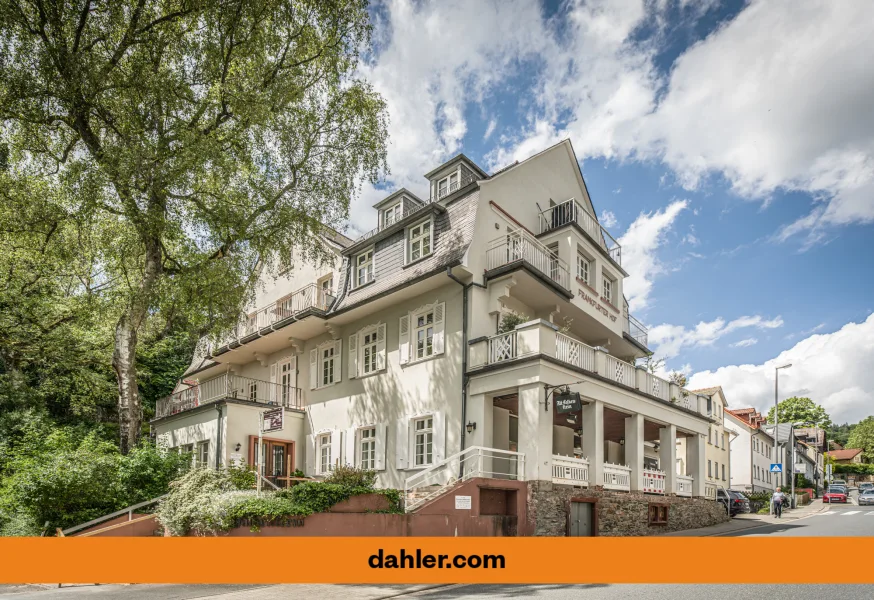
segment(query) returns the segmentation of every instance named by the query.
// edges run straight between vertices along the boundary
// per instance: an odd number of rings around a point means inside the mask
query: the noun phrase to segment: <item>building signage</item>
[[[582,406],[580,394],[577,392],[556,392],[554,396],[556,411],[559,414],[563,414],[577,412],[581,411]]]
[[[472,496],[455,496],[455,509],[466,510],[472,509]]]
[[[262,432],[265,433],[282,430],[284,426],[284,409],[281,407],[267,410],[262,413]]]
[[[610,319],[614,323],[617,319],[617,317],[609,312],[599,301],[586,294],[582,289],[578,289],[580,295],[583,300],[588,303],[599,312]]]

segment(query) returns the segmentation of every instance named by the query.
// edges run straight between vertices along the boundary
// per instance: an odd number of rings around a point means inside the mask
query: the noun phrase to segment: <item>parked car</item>
[[[823,496],[823,503],[847,503],[848,501],[847,489],[839,486],[831,486]]]
[[[848,486],[842,485],[832,485],[827,489],[831,490],[842,491],[845,495],[849,496],[849,490]]]
[[[719,488],[717,491],[717,499],[723,506],[731,517],[733,517],[738,514],[751,512],[749,499],[741,493],[736,491]]]
[[[862,492],[858,498],[858,502],[859,506],[874,505],[874,488],[869,488]]]
[[[845,486],[845,488],[847,484],[846,480],[839,479],[835,479],[830,482],[830,486],[834,485],[838,485]]]
[[[864,482],[859,484],[859,489],[860,493],[863,493],[868,490],[873,489],[874,489],[874,483],[870,482]]]

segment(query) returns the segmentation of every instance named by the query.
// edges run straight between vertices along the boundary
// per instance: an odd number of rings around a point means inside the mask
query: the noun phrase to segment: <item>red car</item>
[[[823,503],[847,503],[848,499],[847,492],[838,488],[830,488],[823,496]]]

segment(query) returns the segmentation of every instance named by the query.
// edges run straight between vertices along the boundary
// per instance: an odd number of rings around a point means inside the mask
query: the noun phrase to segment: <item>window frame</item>
[[[371,247],[355,255],[354,266],[353,289],[358,289],[375,281],[375,249],[372,245]],[[360,283],[360,274],[362,269],[366,269],[366,280]],[[361,260],[362,256],[367,259],[362,262]]]
[[[433,465],[435,428],[434,427],[434,415],[431,414],[418,417],[412,419],[411,425],[413,434],[413,468],[426,468]],[[422,462],[419,462],[419,437],[422,436]],[[418,428],[419,423],[427,424],[420,429]]]
[[[411,331],[412,355],[413,353],[412,361],[418,361],[425,360],[436,355],[434,342],[436,323],[435,307],[432,307],[426,310],[412,315]],[[425,333],[423,353],[420,357],[419,353],[419,333],[421,330]],[[420,317],[425,320],[422,326],[418,325]],[[430,353],[425,353],[428,347],[428,341],[430,338]],[[427,321],[427,316],[431,316],[431,322]],[[427,334],[429,329],[431,333],[429,338]]]
[[[591,281],[592,271],[594,267],[594,262],[578,245],[577,253],[576,275],[577,279],[584,282],[587,286],[591,286]],[[581,276],[581,264],[585,264],[586,277]]]
[[[434,219],[430,217],[407,227],[405,234],[405,265],[409,265],[424,259],[434,254]],[[414,231],[419,228],[423,228],[427,223],[429,232],[414,236]],[[413,259],[413,248],[416,243],[420,243],[420,255]],[[421,252],[424,248],[424,243],[427,238],[428,253]]]
[[[317,473],[321,475],[327,474],[333,471],[333,463],[332,432],[319,433],[317,437],[317,443],[318,453],[317,457],[318,461]],[[327,454],[325,454],[325,449],[327,449]],[[325,458],[328,461],[325,463]]]
[[[453,190],[451,190],[452,178],[457,178],[457,181],[460,182],[460,172],[457,170],[455,170],[441,178],[437,182],[437,199],[439,200],[453,193]],[[446,181],[446,193],[440,195],[440,184]]]
[[[361,363],[358,368],[359,372],[359,376],[366,376],[376,373],[380,370],[378,362],[378,355],[379,351],[378,344],[378,327],[374,327],[366,329],[360,333],[358,342],[360,346]],[[368,369],[368,351],[370,351],[370,369]]]
[[[373,425],[362,427],[358,431],[356,450],[355,450],[359,468],[369,470],[376,470],[376,459],[377,427]],[[365,451],[369,454],[368,460],[365,462]],[[369,432],[369,436],[364,434]]]
[[[403,201],[401,200],[389,207],[382,209],[382,227],[385,228],[389,227],[397,223],[403,219]],[[392,219],[391,222],[387,222],[388,215],[392,215]]]
[[[615,306],[613,298],[615,290],[615,286],[616,280],[611,277],[606,271],[602,271],[602,287],[601,294],[602,298],[612,306]]]
[[[319,360],[318,367],[319,381],[318,388],[324,388],[336,384],[337,380],[337,354],[333,343],[321,345],[318,350],[318,356]],[[326,382],[325,377],[330,372],[330,381]],[[330,355],[325,355],[330,351]]]
[[[209,462],[209,440],[198,441],[195,447],[194,460],[195,458],[195,466],[199,468],[204,468],[208,466]]]
[[[657,525],[662,526],[668,524],[669,512],[669,504],[651,503],[648,506],[648,525]]]

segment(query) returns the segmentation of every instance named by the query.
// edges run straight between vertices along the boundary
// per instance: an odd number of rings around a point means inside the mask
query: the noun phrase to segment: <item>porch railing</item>
[[[595,352],[593,348],[566,335],[556,331],[556,358],[571,365],[591,371],[595,371]]]
[[[558,455],[553,455],[552,460],[552,479],[553,483],[577,486],[588,486],[589,474],[589,461],[585,458],[580,458]]]
[[[676,477],[676,494],[679,496],[691,497],[692,493],[693,477],[690,476],[677,474]]]
[[[525,455],[522,453],[478,446],[470,447],[447,458],[438,464],[429,467],[406,479],[404,486],[404,504],[406,512],[410,512],[425,503],[441,495],[457,484],[478,477],[484,477],[523,481],[525,471]]]
[[[156,419],[187,411],[202,405],[225,399],[236,399],[289,408],[302,408],[302,393],[299,388],[235,375],[228,373],[179,391],[159,400],[156,405]]]
[[[642,491],[646,493],[665,494],[666,492],[666,472],[653,469],[644,468],[642,473],[643,477],[643,486]]]
[[[586,210],[573,198],[542,211],[539,216],[540,228],[540,233],[544,233],[571,223],[577,223],[595,242],[599,244],[616,263],[621,265],[621,246],[605,228],[601,226],[597,219]]]
[[[489,357],[489,364],[492,364],[512,359],[516,357],[517,349],[517,339],[516,330],[490,337],[488,349]]]
[[[334,300],[334,295],[323,289],[317,283],[311,283],[289,295],[258,309],[242,317],[238,325],[220,339],[219,346],[239,341],[249,336],[257,334],[279,322],[294,316],[308,309],[327,311]]]
[[[525,230],[517,229],[489,242],[487,253],[487,271],[518,261],[523,261],[565,289],[569,289],[570,283],[570,274],[567,264],[552,251]]]
[[[670,390],[670,384],[668,381],[658,377],[651,373],[642,370],[641,376],[642,380],[641,391],[666,401],[671,401]]]
[[[717,485],[713,483],[705,482],[704,490],[705,494],[704,494],[706,499],[715,500],[717,499]]]
[[[621,384],[631,387],[635,387],[635,368],[634,366],[611,355],[604,354],[606,370],[605,376],[609,379]]]
[[[603,486],[605,489],[625,491],[630,491],[630,485],[631,469],[629,466],[606,463],[603,466]]]

